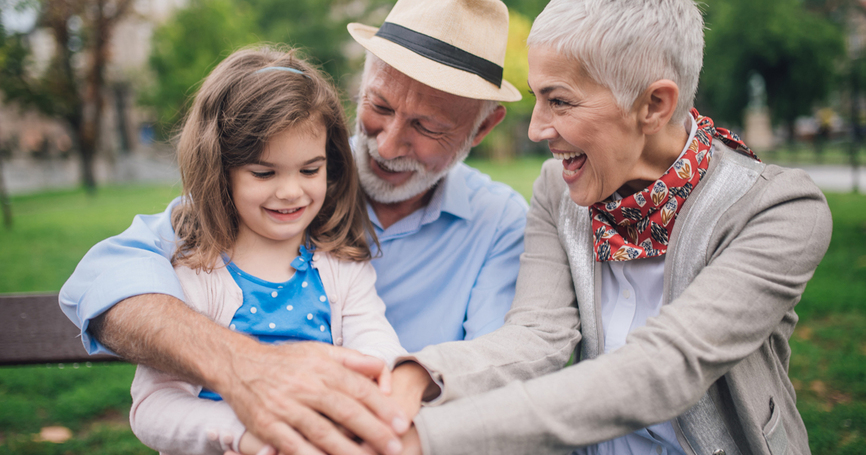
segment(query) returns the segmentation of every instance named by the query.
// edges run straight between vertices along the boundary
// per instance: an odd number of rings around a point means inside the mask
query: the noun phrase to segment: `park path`
[[[851,192],[854,188],[855,181],[854,179],[855,175],[851,166],[839,165],[789,165],[785,166],[803,169],[809,174],[818,187],[825,191],[834,192]],[[866,193],[866,167],[860,165],[857,180],[860,193]]]

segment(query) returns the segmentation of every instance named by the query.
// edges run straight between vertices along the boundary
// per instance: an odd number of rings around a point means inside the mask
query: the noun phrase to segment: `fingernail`
[[[402,451],[403,448],[401,442],[396,439],[392,439],[388,444],[386,448],[386,453],[389,455],[399,455]]]
[[[405,419],[401,417],[395,417],[392,421],[392,427],[397,433],[402,434],[408,430],[409,426],[409,422]]]

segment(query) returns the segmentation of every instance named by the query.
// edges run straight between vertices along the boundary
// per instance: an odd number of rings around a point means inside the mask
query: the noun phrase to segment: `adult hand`
[[[397,455],[403,448],[398,436],[408,430],[409,420],[396,404],[383,395],[371,379],[381,377],[383,361],[350,350],[314,342],[302,342],[275,346],[259,344],[250,352],[237,353],[226,367],[226,375],[215,383],[214,389],[229,403],[247,429],[285,455],[333,453],[362,455],[365,451],[337,428],[338,424],[368,443],[378,454]]]

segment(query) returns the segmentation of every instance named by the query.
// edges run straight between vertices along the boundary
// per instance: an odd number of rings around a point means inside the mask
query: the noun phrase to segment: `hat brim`
[[[378,28],[358,23],[350,23],[347,27],[349,32],[354,39],[366,49],[388,64],[404,74],[424,84],[447,93],[474,99],[491,100],[511,102],[520,100],[522,96],[518,90],[510,83],[503,79],[499,88],[477,75],[433,61],[399,45],[388,40],[375,36]]]

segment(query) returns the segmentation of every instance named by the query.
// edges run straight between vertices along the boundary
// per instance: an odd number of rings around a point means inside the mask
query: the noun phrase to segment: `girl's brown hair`
[[[231,195],[229,173],[231,169],[259,161],[267,140],[289,128],[310,128],[319,123],[326,128],[327,189],[323,206],[308,228],[311,240],[318,249],[330,252],[341,259],[359,261],[371,259],[371,252],[366,239],[367,231],[378,245],[369,220],[349,142],[343,109],[336,89],[320,71],[296,56],[295,50],[262,46],[239,50],[220,63],[204,81],[186,118],[178,141],[178,159],[183,185],[183,202],[172,211],[172,223],[180,244],[172,259],[173,263],[210,271],[219,264],[220,254],[230,250],[238,233],[239,217]],[[293,68],[303,74],[283,70],[261,70],[272,67]]]

